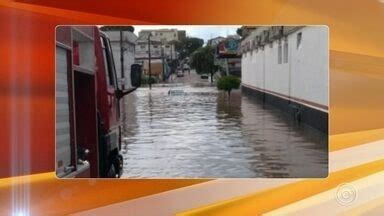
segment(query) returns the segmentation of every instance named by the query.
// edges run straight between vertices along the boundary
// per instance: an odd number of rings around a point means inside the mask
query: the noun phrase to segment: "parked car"
[[[183,71],[181,70],[177,70],[177,74],[176,72],[177,77],[183,77],[184,75]]]
[[[188,64],[184,64],[183,67],[183,71],[186,71],[190,72],[190,66]]]
[[[201,79],[208,79],[209,78],[208,74],[203,74],[199,77],[201,77]]]

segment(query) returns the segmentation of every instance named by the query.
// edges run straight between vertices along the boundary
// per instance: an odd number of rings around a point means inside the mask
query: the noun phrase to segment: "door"
[[[112,150],[117,149],[117,151],[119,147],[120,133],[120,106],[119,101],[116,97],[115,91],[117,90],[117,79],[114,62],[112,50],[109,41],[106,37],[101,37],[102,47],[103,52],[105,69],[107,84],[108,105],[109,113],[109,128],[108,134],[109,138],[108,149],[112,151]]]
[[[59,46],[56,46],[56,173],[58,177],[62,177],[71,172],[75,170],[75,166],[73,163],[73,157],[74,159],[73,151],[71,143],[70,120],[70,110],[69,89],[68,87],[69,81],[68,77],[70,69],[69,65],[70,61],[69,56],[69,51]]]

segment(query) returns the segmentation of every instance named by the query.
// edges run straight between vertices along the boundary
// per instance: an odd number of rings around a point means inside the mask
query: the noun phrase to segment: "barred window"
[[[298,50],[301,46],[302,38],[302,32],[301,32],[297,34],[297,48]]]
[[[282,48],[281,43],[279,43],[278,48],[278,64],[281,64],[282,62]]]
[[[288,63],[288,53],[289,55],[288,48],[288,41],[285,41],[284,46],[284,63]]]

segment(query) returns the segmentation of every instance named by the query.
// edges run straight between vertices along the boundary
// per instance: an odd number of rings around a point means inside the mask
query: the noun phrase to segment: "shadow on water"
[[[214,177],[326,177],[328,172],[328,136],[304,124],[299,124],[286,114],[253,98],[242,95],[240,91],[233,92],[229,100],[225,93],[217,91],[215,87],[202,86],[174,85],[169,85],[155,87],[150,91],[146,88],[141,88],[131,95],[124,99],[123,112],[123,134],[126,145],[123,145],[124,153],[124,177],[144,178],[155,177],[165,178],[170,177]],[[177,88],[183,94],[169,95],[170,88]]]

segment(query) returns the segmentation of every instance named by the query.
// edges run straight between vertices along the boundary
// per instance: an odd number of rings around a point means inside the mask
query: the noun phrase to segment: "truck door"
[[[115,70],[114,61],[111,47],[107,37],[103,36],[101,38],[104,58],[106,67],[105,73],[107,82],[108,107],[109,113],[109,144],[108,149],[112,152],[115,148],[118,152],[118,148],[120,132],[119,128],[120,124],[119,119],[120,113],[120,109],[119,102],[117,98],[115,93],[117,89],[117,78]]]
[[[70,66],[70,51],[60,46],[56,46],[56,154],[57,160],[56,168],[57,176],[60,177],[64,176],[71,172],[75,170],[75,157],[73,149],[73,138],[71,141],[70,124],[70,102],[69,97],[70,97],[68,85],[69,83],[68,75],[69,75],[71,71]]]

